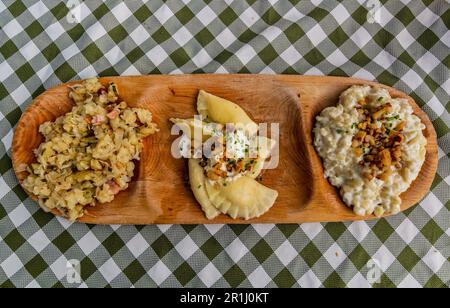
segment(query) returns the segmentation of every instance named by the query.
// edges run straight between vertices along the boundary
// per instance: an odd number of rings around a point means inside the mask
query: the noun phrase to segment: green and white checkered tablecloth
[[[450,2],[445,0],[399,0],[367,1],[299,0],[191,1],[96,0],[81,2],[81,6],[69,11],[77,1],[35,0],[23,1],[1,0],[0,8],[0,286],[129,287],[204,287],[277,287],[365,287],[377,277],[377,267],[381,268],[380,282],[373,287],[450,287],[450,159]],[[68,222],[45,213],[21,189],[11,167],[11,143],[14,127],[25,108],[42,92],[59,83],[91,76],[165,74],[171,73],[265,73],[354,76],[387,84],[411,94],[429,115],[439,135],[439,168],[430,194],[417,206],[398,216],[370,222],[289,225],[213,226],[93,226]],[[68,283],[67,276],[67,260],[80,260],[82,283]]]

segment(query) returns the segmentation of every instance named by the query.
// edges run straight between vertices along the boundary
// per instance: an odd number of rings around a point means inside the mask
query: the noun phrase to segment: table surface
[[[0,7],[0,287],[102,287],[106,286],[121,287],[266,287],[450,287],[450,114],[450,1],[385,1],[377,7],[376,1],[239,1],[212,1],[207,4],[196,1],[87,1],[79,6],[66,6],[67,1],[23,1],[2,0]],[[94,76],[160,74],[178,74],[183,73],[251,73],[349,76],[378,81],[409,93],[430,117],[438,133],[439,151],[439,167],[431,192],[419,205],[392,218],[367,222],[289,225],[265,225],[231,226],[226,225],[94,226],[68,222],[45,213],[23,191],[14,175],[11,164],[11,145],[13,129],[26,107],[43,91],[60,83]],[[72,269],[81,270],[81,280],[73,279]]]

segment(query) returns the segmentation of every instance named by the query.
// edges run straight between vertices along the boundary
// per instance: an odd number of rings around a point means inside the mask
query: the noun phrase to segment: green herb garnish
[[[401,118],[399,117],[401,116],[397,115],[395,116],[394,116],[386,118],[387,121],[393,121],[398,120]]]

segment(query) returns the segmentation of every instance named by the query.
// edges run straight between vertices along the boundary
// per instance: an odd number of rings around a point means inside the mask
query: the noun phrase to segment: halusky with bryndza
[[[26,190],[38,197],[40,206],[47,211],[56,209],[69,220],[73,221],[83,216],[86,212],[85,208],[100,203],[111,202],[118,193],[126,189],[133,176],[135,165],[133,160],[139,160],[142,147],[142,140],[146,137],[157,132],[157,127],[152,121],[152,114],[148,110],[128,107],[127,103],[120,100],[117,86],[112,83],[105,87],[96,79],[89,79],[81,84],[71,87],[70,97],[76,104],[71,111],[63,116],[57,118],[55,122],[47,122],[41,125],[39,130],[46,140],[35,150],[36,162],[27,167],[28,175],[22,184]]]
[[[344,202],[353,209],[357,215],[362,216],[374,214],[378,217],[388,214],[397,214],[401,209],[401,194],[406,191],[418,176],[425,161],[427,141],[423,134],[425,126],[417,116],[413,114],[413,110],[407,99],[393,99],[387,90],[368,86],[353,86],[341,95],[339,104],[335,107],[326,108],[317,118],[317,123],[314,130],[315,138],[315,147],[324,164],[325,174],[333,186],[339,188]]]

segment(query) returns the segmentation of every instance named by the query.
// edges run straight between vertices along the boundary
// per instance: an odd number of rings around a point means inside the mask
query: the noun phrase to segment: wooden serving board
[[[342,201],[337,191],[324,177],[322,163],[314,149],[312,131],[316,116],[326,107],[337,104],[340,94],[349,87],[356,84],[377,84],[357,79],[333,77],[244,75],[182,75],[178,76],[150,76],[101,78],[102,83],[115,82],[118,86],[121,97],[132,106],[146,108],[152,112],[161,132],[146,139],[144,149],[135,171],[135,177],[128,190],[120,193],[112,203],[100,205],[89,209],[89,214],[82,218],[81,222],[93,224],[195,224],[226,223],[230,224],[330,222],[372,219],[376,217],[358,217]],[[172,143],[179,136],[172,136],[170,118],[188,118],[196,114],[196,98],[200,89],[204,90],[237,103],[258,123],[280,123],[280,160],[278,168],[264,172],[263,184],[278,191],[280,196],[272,209],[262,217],[249,221],[235,220],[223,215],[212,221],[206,220],[189,187],[186,160],[173,158],[170,151]],[[13,142],[13,165],[20,182],[26,175],[22,168],[34,160],[33,150],[43,141],[37,128],[46,121],[53,120],[71,110],[72,103],[68,96],[69,86],[80,82],[71,82],[49,90],[36,99],[23,115],[16,129]],[[428,141],[426,161],[418,178],[407,192],[402,195],[402,210],[406,210],[418,202],[427,194],[435,176],[438,162],[438,150],[436,133],[428,117],[416,104],[412,98],[397,90],[380,85],[388,89],[393,97],[407,97],[416,112],[426,126],[425,135]]]

